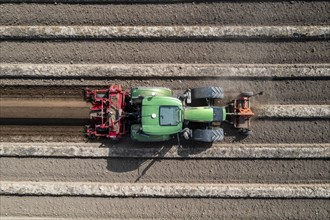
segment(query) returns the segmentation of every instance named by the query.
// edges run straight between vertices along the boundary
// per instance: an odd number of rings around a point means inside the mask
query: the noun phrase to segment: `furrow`
[[[233,184],[229,185],[223,184],[198,184],[194,183],[184,184],[162,184],[164,183],[142,184],[138,183],[132,184],[120,183],[122,184],[78,182],[18,182],[12,182],[0,181],[0,195],[24,195],[47,196],[95,196],[118,197],[167,197],[192,198],[196,197],[203,198],[330,198],[330,184]]]
[[[256,109],[257,113],[257,117],[274,118],[330,118],[330,105],[267,105],[263,106],[258,106]]]
[[[83,101],[71,100],[55,100],[50,99],[46,100],[40,99],[29,100],[13,99],[0,99],[1,107],[1,112],[0,116],[3,120],[3,118],[40,119],[84,119],[89,120],[90,105],[82,100]]]
[[[101,148],[99,144],[59,143],[12,143],[0,142],[0,156],[19,157],[75,157],[98,158],[330,158],[330,145],[326,143],[316,144],[215,144],[211,147],[203,147],[203,143],[197,144],[192,148],[170,147],[138,147],[133,145],[129,147],[124,147],[108,145],[103,145]]]
[[[96,78],[84,79],[60,79],[54,80],[53,78],[45,79],[40,78],[36,79],[29,78],[11,79],[0,79],[1,83],[0,95],[3,99],[22,100],[60,100],[70,102],[70,100],[75,101],[82,101],[84,88],[88,87],[92,89],[103,88],[116,84],[126,89],[143,86],[156,87],[160,86],[170,88],[173,92],[175,96],[183,94],[186,89],[191,88],[206,87],[210,86],[215,87],[221,87],[224,92],[224,99],[216,101],[217,105],[222,105],[237,97],[243,91],[252,91],[256,94],[263,91],[263,95],[254,96],[253,100],[252,107],[262,104],[273,105],[319,105],[330,104],[329,100],[330,86],[329,80],[322,80],[322,78],[313,77],[306,79],[302,78],[294,80],[290,78],[285,79],[281,78],[277,80],[261,79],[249,80],[243,79],[216,79],[208,77],[200,78],[189,77],[181,78],[164,78],[160,77],[148,78],[128,78],[124,79],[112,78]],[[4,85],[12,83],[12,86]]]
[[[2,77],[39,78],[92,78],[99,77],[104,78],[127,77],[170,77],[174,78],[185,77],[193,77],[197,78],[204,77],[223,77],[246,78],[287,78],[310,77],[330,77],[330,64],[254,64],[180,64],[111,64],[15,64],[1,63],[0,70]]]
[[[282,215],[289,219],[327,219],[329,216],[329,201],[326,199],[255,199],[236,199],[178,198],[120,198],[94,197],[74,197],[26,196],[22,197],[18,196],[1,196],[0,210],[3,215],[12,216],[37,216],[44,219],[50,217],[63,219],[67,218],[72,219],[80,218],[91,219],[98,219],[102,218],[107,219],[155,219],[155,212],[158,218],[167,219],[244,219],[248,218],[255,219],[280,219]]]
[[[78,25],[89,26],[184,26],[204,25],[221,26],[227,25],[234,26],[257,26],[264,25],[283,26],[329,25],[329,2],[324,0],[318,1],[263,1],[259,2],[242,0],[240,1],[228,1],[206,0],[192,1],[188,0],[176,1],[150,0],[150,4],[145,4],[141,1],[142,4],[132,4],[134,1],[116,1],[123,4],[105,4],[106,0],[100,4],[92,4],[92,2],[74,1],[82,4],[59,4],[64,1],[54,1],[50,4],[36,4],[42,1],[37,1],[31,4],[2,4],[0,18],[2,25],[26,25],[30,26],[41,25],[53,25],[74,26]]]
[[[126,64],[161,63],[183,63],[188,64],[195,63],[206,64],[215,63],[232,64],[243,63],[258,64],[262,63],[267,64],[292,64],[303,63],[307,64],[324,63],[328,64],[330,55],[328,50],[329,46],[329,40],[314,41],[229,41],[140,41],[135,41],[2,41],[0,58],[3,63],[45,63],[52,64],[56,63],[77,64],[93,64],[116,63]]]
[[[51,40],[55,39],[163,39],[187,39],[191,40],[204,39],[241,39],[243,38],[252,39],[328,39],[330,35],[330,26],[219,26],[221,27],[213,26],[0,26],[0,39],[47,39]]]
[[[170,158],[152,158],[148,159],[143,157],[139,158],[115,158],[111,157],[103,158],[91,158],[81,157],[77,158],[59,157],[9,157],[3,156],[0,160],[1,169],[0,174],[2,181],[35,181],[76,182],[85,182],[132,183],[136,182],[141,183],[151,183],[155,182],[166,183],[224,183],[228,184],[235,183],[277,183],[281,184],[288,183],[294,184],[325,183],[330,183],[330,160],[323,158],[223,158]]]

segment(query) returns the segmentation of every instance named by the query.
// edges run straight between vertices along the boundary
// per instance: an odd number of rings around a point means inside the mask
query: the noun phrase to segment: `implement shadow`
[[[116,142],[109,140],[101,140],[101,148],[109,148],[109,154],[107,160],[107,169],[112,172],[121,173],[130,172],[136,170],[138,175],[135,182],[138,182],[157,161],[161,161],[164,157],[166,153],[170,150],[175,143],[174,141],[165,142],[147,143],[142,143],[134,141],[129,138]],[[141,167],[145,167],[142,170]]]
[[[144,143],[134,141],[129,138],[117,142],[101,139],[97,141],[101,143],[100,148],[109,148],[109,154],[107,158],[107,170],[117,173],[124,173],[133,171],[137,171],[137,176],[134,182],[139,182],[140,180],[156,162],[159,162],[163,160],[167,160],[166,155],[168,153],[180,159],[189,157],[202,152],[213,145],[210,143],[197,142],[182,140],[180,140],[180,145],[179,147],[176,137],[166,142],[162,142]]]
[[[237,129],[233,128],[233,125],[226,123],[222,123],[221,126],[221,128],[223,128],[225,134],[225,138],[232,139],[232,142],[236,142],[235,143],[243,141],[247,138],[250,136],[248,136],[243,134]]]

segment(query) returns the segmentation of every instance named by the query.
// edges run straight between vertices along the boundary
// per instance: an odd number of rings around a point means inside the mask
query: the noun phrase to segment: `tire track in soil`
[[[330,120],[326,119],[321,120],[307,119],[294,120],[290,119],[282,120],[284,119],[268,120],[263,119],[261,120],[253,120],[252,123],[253,136],[247,137],[239,134],[239,132],[226,124],[221,125],[225,131],[225,138],[222,143],[330,143],[330,138],[328,134],[328,129],[330,125]],[[87,140],[84,136],[84,122],[80,122],[81,126],[61,125],[52,126],[28,125],[1,125],[0,130],[0,141],[5,142],[86,142]],[[136,145],[137,144],[142,146],[146,144],[134,142],[128,138],[121,140],[120,145],[129,147],[132,144]],[[174,139],[172,142],[160,143],[156,143],[156,146],[171,146],[177,143]],[[191,145],[194,143],[192,142],[183,143],[183,145]],[[20,124],[20,119],[17,119],[17,124]]]

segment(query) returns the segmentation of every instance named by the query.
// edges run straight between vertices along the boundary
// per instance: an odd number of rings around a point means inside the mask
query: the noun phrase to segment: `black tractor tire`
[[[182,134],[185,139],[188,140],[191,138],[191,130],[188,128],[186,128],[184,129]]]
[[[193,129],[192,132],[192,140],[198,141],[211,143],[214,142],[219,142],[223,140],[224,138],[224,133],[222,128],[219,128],[215,129]]]
[[[224,97],[224,93],[222,88],[220,87],[200,87],[202,88],[197,88],[191,89],[191,98],[194,99],[201,99],[210,98],[214,99],[216,98],[221,99]]]
[[[255,94],[253,92],[249,91],[245,92],[241,92],[241,96],[244,97],[251,97]]]
[[[252,130],[245,129],[241,131],[241,134],[248,136],[253,135],[253,134]]]

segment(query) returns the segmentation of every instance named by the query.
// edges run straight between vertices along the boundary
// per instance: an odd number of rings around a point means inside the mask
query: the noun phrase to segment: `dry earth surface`
[[[184,158],[162,158],[165,149],[179,149],[175,139],[167,143],[143,144],[134,142],[127,138],[118,143],[106,141],[88,141],[84,136],[84,125],[88,123],[88,105],[83,102],[82,88],[98,88],[113,84],[120,84],[126,88],[138,86],[162,86],[172,88],[175,94],[180,94],[187,88],[213,85],[223,87],[226,98],[217,104],[222,104],[238,95],[240,91],[265,92],[260,96],[256,96],[253,103],[258,115],[258,108],[267,105],[315,105],[330,106],[329,33],[328,34],[318,39],[299,36],[282,39],[249,39],[245,38],[225,39],[170,39],[166,38],[144,39],[95,39],[91,38],[79,39],[73,37],[68,39],[37,39],[1,38],[0,59],[3,65],[25,65],[62,64],[69,67],[77,64],[124,65],[128,68],[127,75],[117,77],[105,72],[103,76],[92,75],[87,76],[48,76],[38,75],[22,77],[13,66],[10,75],[5,67],[0,74],[0,141],[9,146],[13,143],[63,143],[64,147],[71,143],[78,144],[84,142],[91,145],[99,143],[101,147],[119,147],[128,151],[132,146],[144,149],[157,148],[160,157],[154,158],[77,157],[0,155],[0,177],[2,182],[50,182],[55,185],[61,182],[77,183],[142,184],[224,184],[228,186],[235,184],[264,184],[261,186],[300,184],[330,186],[330,167],[329,152],[322,157],[300,158],[296,157],[286,158],[280,156],[269,158]],[[329,27],[330,1],[247,1],[243,0],[211,1],[168,0],[164,1],[95,0],[37,1],[0,1],[0,26],[46,26],[50,25],[59,26],[210,26],[316,26]],[[135,218],[188,219],[330,219],[329,192],[323,197],[310,198],[300,197],[284,198],[280,196],[274,198],[230,197],[187,197],[183,198],[154,196],[147,197],[115,196],[27,195],[7,194],[0,186],[0,216],[4,219],[35,217],[48,218],[109,218],[120,219]],[[313,118],[312,116],[284,118],[278,117],[263,118],[255,117],[252,122],[253,136],[246,137],[224,124],[225,138],[222,144],[228,144],[234,147],[240,144],[290,144],[330,144],[330,115],[322,118]],[[325,65],[323,75],[316,71],[314,76],[295,76],[289,74],[285,77],[243,76],[191,76],[187,73],[183,74],[180,68],[174,68],[172,76],[137,76],[132,65],[149,64],[155,65],[172,64],[190,65],[201,64],[218,64],[232,66],[244,64],[264,67],[290,65],[294,68],[304,67],[314,69],[313,65]],[[181,145],[191,153],[196,145],[203,152],[216,146],[204,145],[183,141]],[[287,73],[274,70],[274,76]],[[44,103],[53,103],[56,107]]]

